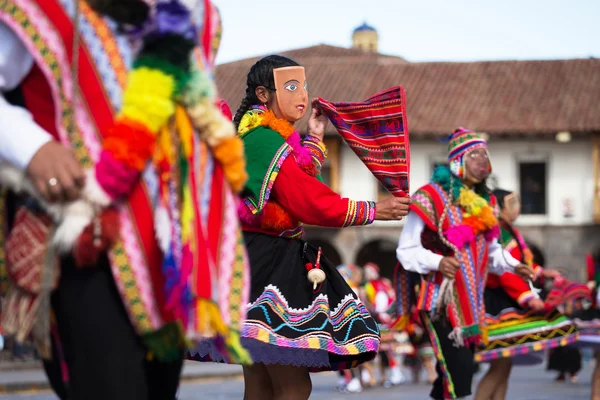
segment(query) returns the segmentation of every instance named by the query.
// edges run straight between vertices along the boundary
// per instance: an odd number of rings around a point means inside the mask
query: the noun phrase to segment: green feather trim
[[[184,104],[189,107],[195,105],[205,98],[213,98],[216,96],[214,83],[207,74],[196,66],[194,66],[189,80],[182,97]]]
[[[133,68],[140,68],[145,67],[151,69],[156,69],[161,71],[166,74],[171,76],[175,79],[176,85],[175,96],[181,94],[190,81],[191,75],[189,71],[181,67],[175,65],[168,61],[151,55],[141,55],[134,63]]]
[[[172,322],[155,331],[142,336],[142,341],[148,350],[149,352],[149,357],[154,358],[162,362],[173,362],[181,359],[186,346],[185,338],[182,327],[180,323]]]
[[[461,188],[466,187],[463,183],[461,179],[451,173],[449,166],[437,166],[432,175],[431,181],[440,185],[448,193],[450,193],[450,187],[452,184],[452,196],[453,202],[456,202],[460,194]],[[489,202],[490,198],[490,192],[484,182],[476,185],[472,188],[475,192]]]

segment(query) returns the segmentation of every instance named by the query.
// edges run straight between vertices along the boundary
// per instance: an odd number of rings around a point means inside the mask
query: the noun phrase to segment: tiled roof
[[[460,125],[482,132],[499,133],[549,134],[565,130],[575,133],[581,132],[600,131],[600,59],[551,60],[543,61],[443,62],[411,63],[400,58],[364,52],[360,50],[321,45],[282,53],[293,58],[306,68],[311,96],[318,96],[333,101],[357,101],[365,99],[379,91],[398,84],[405,86],[407,94],[408,117],[410,132],[417,134],[446,133]],[[217,68],[216,77],[220,93],[235,111],[244,94],[246,75],[250,67],[258,58],[253,58],[222,65]],[[298,126],[305,127],[305,121],[301,121]]]

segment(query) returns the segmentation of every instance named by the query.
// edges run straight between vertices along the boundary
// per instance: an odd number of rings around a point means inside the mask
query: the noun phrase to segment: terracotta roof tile
[[[442,63],[410,63],[400,58],[370,54],[360,50],[321,45],[282,53],[293,58],[306,67],[311,96],[318,96],[333,101],[359,101],[391,86],[402,84],[406,90],[410,133],[446,133],[460,125],[479,131],[494,133],[553,133],[564,130],[579,132],[600,131],[600,59]],[[244,94],[246,73],[258,57],[222,65],[217,68],[216,77],[220,92],[235,112]],[[306,121],[300,121],[299,128],[304,129]]]

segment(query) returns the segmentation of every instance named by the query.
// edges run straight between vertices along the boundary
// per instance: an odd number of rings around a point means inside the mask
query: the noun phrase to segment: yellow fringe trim
[[[122,115],[137,121],[147,126],[152,132],[157,133],[161,127],[165,125],[168,120],[176,110],[172,98],[175,88],[175,81],[173,77],[160,71],[143,67],[134,70],[130,73],[128,85],[123,95],[123,106],[121,112]]]
[[[230,360],[235,363],[246,365],[252,364],[252,360],[249,353],[242,347],[238,333],[228,328],[226,324],[222,320],[220,311],[215,303],[206,299],[200,299],[196,301],[196,307],[197,333],[204,337],[212,337],[217,334],[224,338]]]

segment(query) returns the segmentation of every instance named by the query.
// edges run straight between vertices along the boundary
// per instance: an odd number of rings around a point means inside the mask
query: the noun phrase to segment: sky
[[[384,54],[401,56],[410,61],[449,61],[551,59],[600,57],[600,0],[355,0],[212,0],[221,10],[223,21],[223,35],[217,63],[221,63],[320,44],[328,44],[343,47],[351,47],[351,37],[353,29],[365,22],[377,29],[379,36],[379,51]]]

